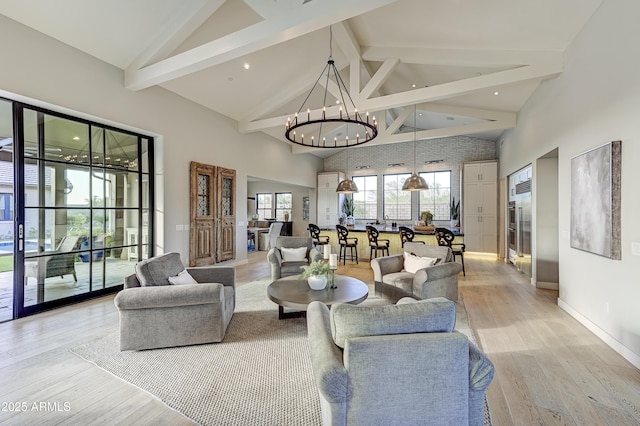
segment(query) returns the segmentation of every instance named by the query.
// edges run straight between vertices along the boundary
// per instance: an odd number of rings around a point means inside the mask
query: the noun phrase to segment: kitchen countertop
[[[379,232],[390,233],[399,233],[399,228],[388,225],[379,224],[377,225],[370,225],[375,227]],[[347,227],[350,232],[366,232],[366,225],[357,225],[353,226],[349,226]],[[458,227],[442,226],[436,226],[446,228],[452,231],[454,235],[459,236],[463,236],[462,229]],[[414,226],[405,225],[401,225],[407,227],[413,230],[416,234],[421,235],[434,235],[433,231],[414,230]],[[334,231],[337,229],[334,227],[324,227],[320,230],[329,231]]]

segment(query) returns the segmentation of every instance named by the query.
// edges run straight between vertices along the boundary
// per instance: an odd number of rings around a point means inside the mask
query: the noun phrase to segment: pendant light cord
[[[414,154],[414,173],[416,173],[416,155],[417,151],[416,150],[416,144],[417,132],[416,134],[417,126],[417,107],[415,103],[414,106]]]

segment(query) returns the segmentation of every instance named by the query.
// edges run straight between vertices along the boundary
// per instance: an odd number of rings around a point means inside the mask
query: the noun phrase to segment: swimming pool
[[[14,253],[14,241],[0,241],[0,251]],[[25,240],[25,251],[37,251],[38,247],[37,241],[33,241]],[[45,243],[45,250],[50,250],[50,243]]]

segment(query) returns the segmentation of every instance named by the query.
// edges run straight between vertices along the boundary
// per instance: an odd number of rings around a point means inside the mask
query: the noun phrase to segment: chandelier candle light
[[[366,143],[372,140],[378,135],[377,123],[374,115],[370,120],[369,112],[365,113],[365,118],[359,113],[335,65],[332,55],[332,30],[330,26],[330,54],[326,65],[299,109],[292,118],[288,117],[286,125],[285,138],[291,142],[299,145],[316,148],[346,148]],[[325,77],[322,110],[314,117],[314,113],[308,106],[304,114],[305,106],[323,77]],[[336,101],[338,108],[327,106],[328,88],[332,84],[337,85],[338,95]]]

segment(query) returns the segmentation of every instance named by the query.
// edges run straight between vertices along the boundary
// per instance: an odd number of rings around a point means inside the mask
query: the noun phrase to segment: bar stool
[[[452,250],[453,258],[455,262],[456,256],[460,256],[462,266],[463,276],[466,276],[465,268],[464,263],[464,253],[466,247],[464,243],[453,243],[455,236],[452,231],[446,228],[437,227],[435,230],[436,237],[439,245],[448,247]]]
[[[356,238],[348,238],[349,231],[345,226],[337,224],[336,227],[337,232],[340,251],[339,254],[339,258],[342,258],[343,264],[344,266],[346,263],[346,253],[348,248],[350,249],[351,261],[354,261],[354,251],[355,253],[355,259],[357,265],[358,263],[357,245],[358,239]]]
[[[309,223],[308,228],[314,247],[315,247],[319,245],[324,245],[329,244],[329,237],[327,236],[321,236],[320,234],[321,230],[320,229],[317,225]]]
[[[414,236],[415,238],[415,233],[411,228],[404,226],[399,226],[399,230],[401,239],[401,246],[404,247],[405,242],[413,242]],[[415,241],[420,243],[424,243],[424,241]]]
[[[374,259],[374,250],[376,258],[378,251],[382,251],[382,255],[384,256],[386,251],[386,255],[389,256],[389,247],[390,241],[387,239],[378,239],[379,231],[374,227],[368,224],[366,227],[369,242],[370,252],[370,259]]]

